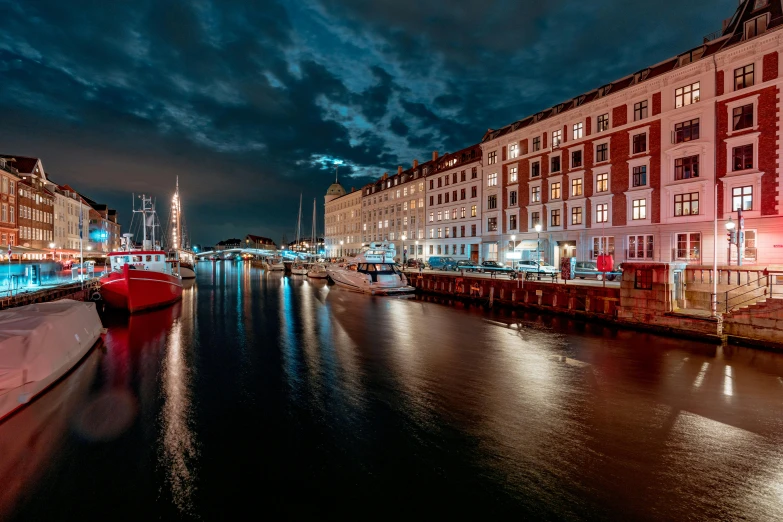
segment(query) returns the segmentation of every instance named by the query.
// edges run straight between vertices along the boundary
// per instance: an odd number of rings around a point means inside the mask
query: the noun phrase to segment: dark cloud
[[[320,217],[324,190],[331,182],[336,161],[345,185],[357,187],[398,166],[429,158],[432,150],[454,151],[477,142],[488,127],[498,127],[700,44],[700,36],[714,30],[735,10],[735,0],[635,3],[622,0],[533,2],[468,0],[452,3],[401,0],[221,1],[141,0],[133,3],[41,0],[33,2],[5,2],[0,40],[0,152],[40,156],[57,181],[70,184],[116,207],[127,224],[131,192],[151,192],[166,202],[179,175],[194,241],[208,243],[247,232],[291,237],[301,191],[306,201],[318,200]]]

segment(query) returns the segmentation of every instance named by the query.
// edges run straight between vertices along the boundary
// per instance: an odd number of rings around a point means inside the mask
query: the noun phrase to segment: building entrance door
[[[479,256],[478,247],[476,244],[471,250],[470,256],[470,260],[474,265],[478,264],[479,260]]]
[[[555,262],[552,266],[559,267],[561,259],[575,257],[577,256],[576,251],[576,241],[561,241],[557,243],[557,247],[554,252],[555,258]]]
[[[675,306],[678,308],[685,308],[685,304],[683,282],[683,270],[676,270],[673,272],[674,282],[674,294]]]

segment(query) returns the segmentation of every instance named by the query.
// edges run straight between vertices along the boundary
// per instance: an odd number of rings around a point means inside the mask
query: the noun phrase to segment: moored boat
[[[307,273],[308,278],[323,279],[328,278],[328,274],[326,268],[323,264],[318,263],[313,265]]]
[[[133,210],[142,214],[143,241],[141,250],[133,250],[131,240],[132,234],[123,234],[121,250],[115,251],[108,254],[110,273],[100,279],[102,297],[110,307],[126,310],[131,313],[162,306],[175,302],[181,298],[183,289],[182,280],[178,273],[179,264],[177,260],[168,260],[165,251],[154,245],[155,212],[150,198],[142,196],[142,210]],[[152,241],[147,239],[148,213],[153,227]]]
[[[271,271],[285,271],[285,265],[282,258],[273,258],[268,260],[268,269]]]
[[[415,291],[415,288],[409,285],[406,276],[399,270],[394,262],[395,250],[393,244],[384,242],[382,243],[372,243],[366,247],[355,257],[340,265],[333,265],[326,268],[328,275],[336,285],[355,291],[376,295],[388,295],[409,294]]]
[[[307,275],[310,269],[310,265],[303,263],[297,263],[292,266],[291,271],[292,275]]]
[[[69,300],[61,300],[8,309],[0,312],[0,422],[40,394],[71,370],[90,350],[99,340],[103,328],[94,303]]]

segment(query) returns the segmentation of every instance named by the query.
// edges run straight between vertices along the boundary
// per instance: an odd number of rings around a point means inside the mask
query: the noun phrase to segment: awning
[[[52,250],[47,250],[35,249],[30,247],[26,247],[19,245],[12,245],[11,250],[13,255],[32,254],[51,254]],[[5,245],[0,245],[0,255],[7,255],[9,247],[6,243]]]
[[[535,239],[529,240],[531,239],[522,240],[508,243],[515,243],[514,250],[530,250],[543,249],[547,243],[548,239],[542,237],[540,241]]]

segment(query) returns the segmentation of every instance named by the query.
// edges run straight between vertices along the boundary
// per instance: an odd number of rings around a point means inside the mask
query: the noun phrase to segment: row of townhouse
[[[354,216],[350,234],[327,228],[326,242],[328,255],[337,255],[340,240],[354,251],[370,241],[389,240],[416,257],[439,255],[510,263],[522,259],[541,259],[556,265],[563,258],[593,259],[601,253],[612,254],[618,262],[645,260],[710,264],[716,251],[719,263],[737,263],[739,248],[728,249],[725,224],[742,210],[744,227],[743,262],[747,264],[783,264],[783,241],[780,198],[783,187],[780,172],[780,54],[783,49],[783,7],[780,0],[744,0],[721,33],[707,37],[699,47],[484,135],[481,143],[431,161],[383,178],[347,196],[337,182],[327,197],[327,227],[330,217],[329,206],[341,206],[340,212]]]
[[[13,254],[32,259],[44,258],[54,254],[59,259],[78,256],[82,247],[86,256],[104,254],[119,247],[120,237],[120,227],[115,210],[86,198],[67,185],[60,186],[51,180],[45,171],[41,159],[14,155],[0,155],[0,245],[1,253],[6,255],[9,248],[18,247]],[[79,221],[83,223],[83,244],[80,242]]]

